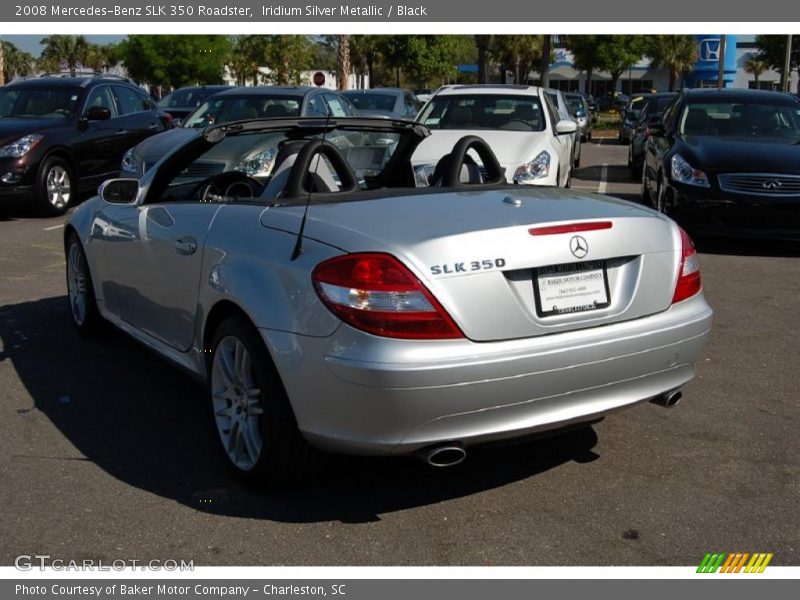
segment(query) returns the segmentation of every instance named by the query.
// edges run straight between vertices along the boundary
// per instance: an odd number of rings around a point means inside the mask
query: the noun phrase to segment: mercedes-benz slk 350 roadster
[[[457,463],[475,443],[522,437],[596,420],[612,411],[647,400],[675,403],[708,336],[713,314],[702,293],[697,255],[690,239],[669,217],[630,202],[568,190],[509,185],[491,149],[477,136],[465,136],[440,160],[425,187],[420,187],[410,157],[429,132],[423,125],[401,121],[354,119],[279,119],[238,122],[208,128],[183,141],[140,179],[107,180],[96,197],[76,208],[65,229],[69,306],[78,331],[88,335],[106,320],[208,383],[210,410],[231,467],[246,478],[277,485],[306,476],[323,451],[368,454],[418,454],[436,466]],[[237,169],[243,158],[257,152],[268,176],[256,179]]]

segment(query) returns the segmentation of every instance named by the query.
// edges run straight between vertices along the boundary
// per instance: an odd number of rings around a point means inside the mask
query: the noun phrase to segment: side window
[[[662,119],[665,125],[665,129],[670,132],[673,128],[675,123],[675,117],[679,111],[676,109],[681,102],[672,102],[665,110]]]
[[[85,105],[84,112],[94,106],[98,106],[106,108],[111,112],[112,118],[118,115],[110,90],[108,86],[98,86],[89,92]]]
[[[417,102],[409,95],[405,95],[404,100],[404,114],[408,116],[415,116],[419,109]]]
[[[325,100],[326,100],[330,110],[331,116],[336,117],[344,117],[348,116],[346,108],[341,100],[336,96],[332,94],[325,94]]]
[[[150,110],[145,98],[135,90],[126,86],[113,86],[113,90],[118,102],[121,114],[128,114]]]
[[[315,94],[309,101],[307,110],[308,116],[317,116],[328,117],[328,107],[324,101],[322,94]]]

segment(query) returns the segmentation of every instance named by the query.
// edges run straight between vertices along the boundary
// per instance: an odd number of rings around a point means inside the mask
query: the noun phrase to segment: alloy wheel
[[[83,325],[86,320],[88,302],[87,291],[86,262],[81,249],[78,243],[72,243],[69,248],[67,262],[67,279],[68,293],[71,311],[75,323],[79,326]]]
[[[47,196],[48,200],[53,207],[60,210],[65,208],[69,203],[71,195],[71,184],[69,172],[66,168],[58,164],[51,167],[46,176],[46,180]]]

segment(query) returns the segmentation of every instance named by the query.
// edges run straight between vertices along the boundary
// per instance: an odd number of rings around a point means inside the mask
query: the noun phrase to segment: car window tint
[[[360,110],[374,110],[390,112],[394,110],[396,99],[395,95],[374,93],[360,93],[358,94],[352,94],[348,95],[348,99]]]
[[[543,131],[546,124],[544,110],[538,97],[531,95],[476,94],[436,96],[428,105],[418,119],[430,129],[494,129],[528,131]]]
[[[21,88],[8,86],[0,89],[0,117],[65,117],[73,112],[80,96],[79,90],[66,87],[52,88]]]
[[[85,108],[87,110],[92,107],[97,106],[107,108],[111,113],[112,117],[117,115],[115,104],[108,86],[98,86],[89,92],[86,103]]]
[[[317,94],[310,99],[308,105],[307,114],[310,116],[328,116],[328,107],[325,102],[323,98],[322,94]]]
[[[349,116],[345,108],[339,98],[335,96],[330,94],[326,94],[325,97],[329,106],[330,112],[333,117],[342,117]]]
[[[145,111],[150,109],[150,104],[135,90],[126,86],[113,86],[113,91],[117,99],[120,112],[120,114],[128,114]]]

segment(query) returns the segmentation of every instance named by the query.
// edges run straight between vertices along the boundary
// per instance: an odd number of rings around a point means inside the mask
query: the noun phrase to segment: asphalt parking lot
[[[19,554],[45,554],[64,559],[183,559],[209,565],[697,565],[707,551],[773,552],[773,565],[800,565],[800,451],[798,417],[800,402],[800,313],[797,309],[800,251],[796,246],[699,240],[703,281],[716,317],[711,341],[697,367],[697,378],[685,388],[683,402],[672,410],[645,403],[609,417],[587,430],[513,446],[477,449],[459,467],[435,470],[413,459],[335,458],[319,479],[298,489],[267,493],[244,488],[228,474],[205,404],[203,389],[123,335],[111,332],[101,341],[84,341],[73,332],[66,307],[61,219],[39,219],[0,213],[0,564],[10,565]],[[587,144],[572,186],[579,191],[600,191],[635,201],[640,187],[626,176],[626,147],[605,142]]]

